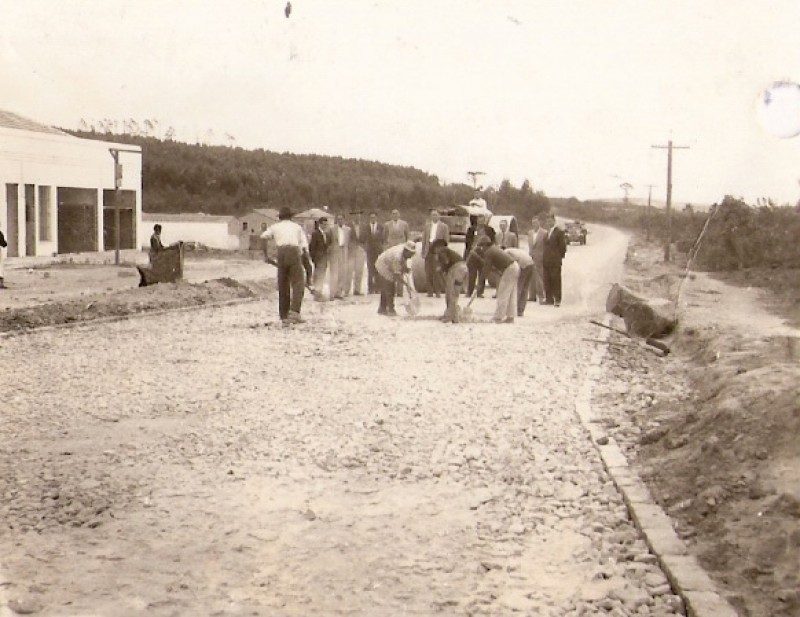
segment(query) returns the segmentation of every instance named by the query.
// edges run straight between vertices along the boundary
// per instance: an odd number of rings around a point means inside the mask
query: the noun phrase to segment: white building
[[[144,249],[149,247],[149,239],[155,224],[160,224],[162,228],[161,240],[166,245],[179,241],[188,242],[195,242],[211,248],[230,250],[237,250],[240,246],[240,241],[238,233],[239,223],[235,217],[231,216],[210,215],[201,213],[151,213],[147,212],[142,214],[142,225],[146,232],[143,236],[141,245]]]
[[[57,129],[34,122],[10,112],[0,110],[0,228],[8,243],[7,256],[12,257],[115,250],[115,163],[111,150],[117,150],[122,174],[120,185],[120,249],[133,249],[141,246],[141,189],[142,161],[141,148],[137,146],[77,138]]]

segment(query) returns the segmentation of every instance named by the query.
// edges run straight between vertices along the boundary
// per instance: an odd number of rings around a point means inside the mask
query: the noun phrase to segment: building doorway
[[[7,244],[7,257],[19,257],[19,238],[18,229],[19,225],[18,212],[18,205],[19,201],[18,190],[18,184],[6,184],[7,226],[5,233]]]
[[[36,218],[35,195],[35,186],[27,183],[24,187],[25,211],[25,238],[26,236],[25,253],[28,257],[36,255]]]
[[[66,187],[57,187],[57,220],[58,250],[59,254],[97,251],[98,203],[98,190]]]

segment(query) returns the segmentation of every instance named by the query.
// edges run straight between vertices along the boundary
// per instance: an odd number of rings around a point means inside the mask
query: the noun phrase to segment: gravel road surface
[[[0,614],[31,613],[46,616],[284,615],[288,616],[509,615],[674,615],[682,608],[631,522],[573,408],[594,347],[580,339],[598,335],[586,319],[602,315],[608,286],[619,277],[626,240],[616,232],[596,228],[587,246],[570,247],[565,265],[565,299],[561,309],[532,305],[516,324],[440,324],[443,301],[425,298],[418,318],[377,316],[377,295],[333,303],[305,303],[306,324],[289,328],[279,326],[275,301],[162,315],[14,337],[1,342],[3,410],[0,420],[0,518]],[[479,320],[489,321],[495,303],[488,297],[473,304]]]

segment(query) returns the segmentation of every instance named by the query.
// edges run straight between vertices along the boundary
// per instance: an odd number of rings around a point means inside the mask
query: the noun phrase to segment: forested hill
[[[139,145],[143,151],[143,209],[147,212],[199,212],[239,216],[258,208],[278,208],[287,204],[297,212],[312,207],[328,206],[333,212],[347,212],[358,209],[376,210],[386,216],[395,207],[402,210],[404,217],[414,223],[421,221],[429,209],[467,203],[473,196],[473,188],[466,184],[441,185],[437,177],[414,168],[398,166],[371,161],[316,155],[303,155],[218,146],[195,145],[149,137],[120,134],[64,130],[78,137]],[[518,190],[505,180],[497,191],[488,196],[490,204],[500,208],[495,212],[527,214],[546,206],[547,198],[541,193],[535,193],[527,182]]]

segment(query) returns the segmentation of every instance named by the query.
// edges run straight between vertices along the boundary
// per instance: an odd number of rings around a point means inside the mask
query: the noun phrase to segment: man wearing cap
[[[436,266],[435,256],[430,252],[430,248],[433,243],[438,240],[443,240],[446,246],[449,241],[449,228],[447,224],[440,220],[440,215],[437,209],[430,209],[430,218],[426,225],[422,240],[422,246],[421,255],[424,260],[426,278],[428,285],[428,290],[427,294],[430,298],[434,293],[438,299],[441,293],[445,288],[445,284],[443,276]]]
[[[402,286],[403,275],[408,272],[407,260],[415,254],[416,250],[415,242],[410,241],[390,247],[380,254],[376,262],[376,269],[379,275],[381,296],[378,313],[389,316],[396,316],[395,305],[395,291],[397,286]]]
[[[362,211],[351,212],[352,219],[351,224],[351,234],[349,250],[349,269],[352,274],[352,283],[353,295],[361,295],[362,284],[367,257],[366,248],[369,235],[369,226],[361,221]]]
[[[516,261],[508,254],[498,246],[494,245],[490,239],[486,237],[479,240],[475,251],[476,255],[481,261],[481,276],[488,277],[490,270],[494,269],[501,274],[497,287],[497,304],[493,319],[494,323],[514,323],[517,311],[517,291],[516,286],[519,276],[520,268]]]
[[[261,234],[261,238],[265,239],[274,245],[276,253],[279,314],[281,321],[285,324],[303,323],[305,320],[300,316],[304,292],[304,270],[302,253],[308,251],[308,242],[303,228],[291,220],[293,213],[288,207],[282,207],[279,212],[279,221],[271,226]]]

